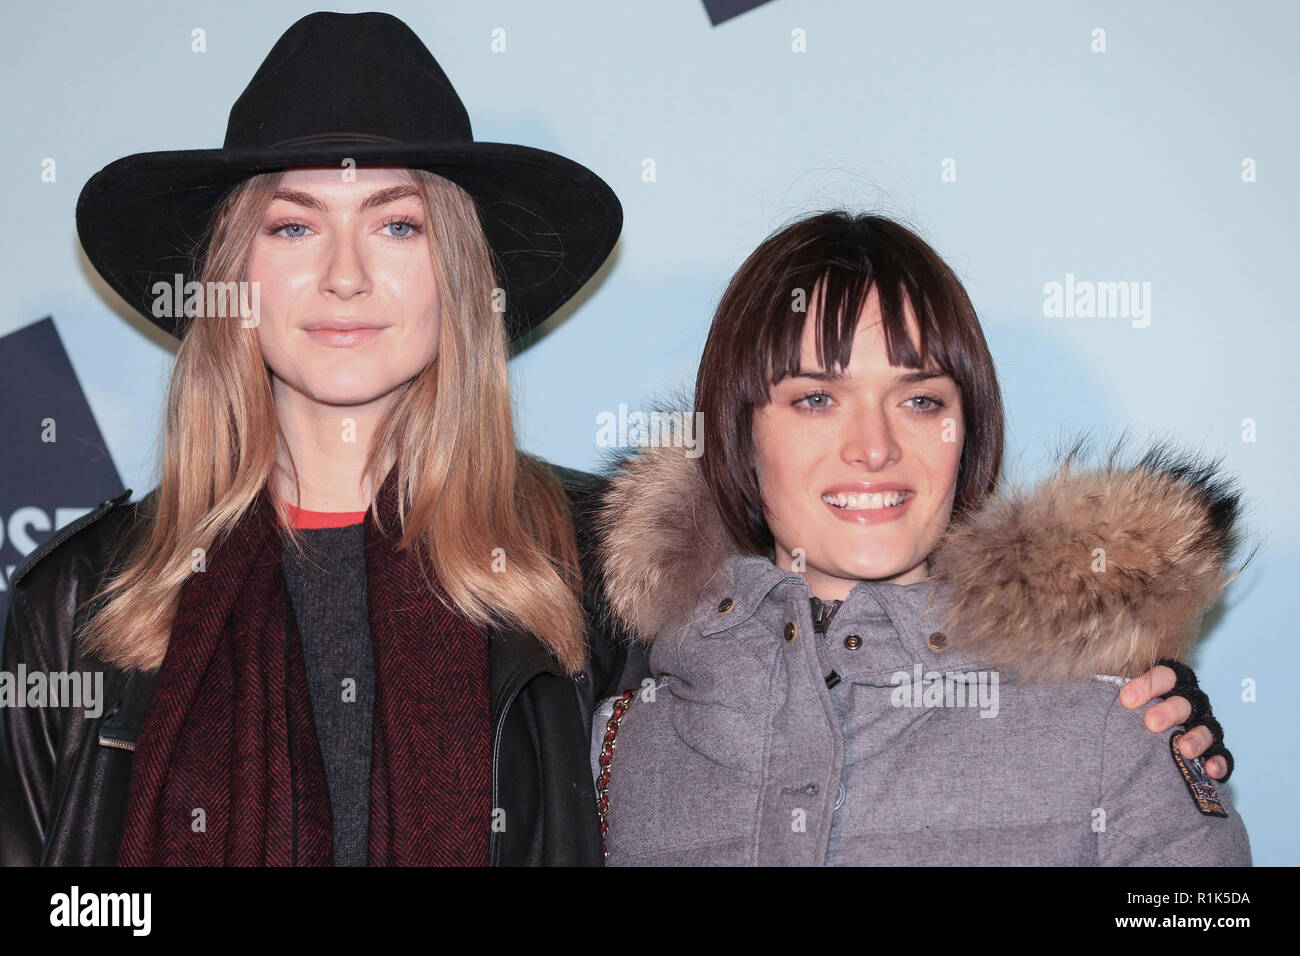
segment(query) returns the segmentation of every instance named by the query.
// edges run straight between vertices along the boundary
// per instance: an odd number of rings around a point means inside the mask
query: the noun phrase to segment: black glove
[[[1176,684],[1164,697],[1181,696],[1188,700],[1191,706],[1191,713],[1184,723],[1188,730],[1199,725],[1205,726],[1214,736],[1214,742],[1200,757],[1205,761],[1216,755],[1223,757],[1227,768],[1225,775],[1218,782],[1226,782],[1235,768],[1232,753],[1223,746],[1223,726],[1214,718],[1208,695],[1200,689],[1194,671],[1186,664],[1170,659],[1161,659],[1155,663],[1168,667],[1175,672]]]

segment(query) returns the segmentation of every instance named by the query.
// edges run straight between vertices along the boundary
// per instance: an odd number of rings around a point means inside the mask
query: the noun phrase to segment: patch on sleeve
[[[1226,818],[1228,815],[1217,795],[1214,783],[1205,770],[1204,761],[1199,757],[1193,760],[1186,759],[1178,749],[1178,744],[1184,733],[1178,732],[1171,735],[1171,748],[1174,760],[1179,769],[1197,807],[1202,814],[1218,816]]]

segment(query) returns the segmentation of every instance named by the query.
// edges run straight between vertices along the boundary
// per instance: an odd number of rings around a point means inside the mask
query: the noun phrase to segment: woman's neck
[[[812,567],[800,568],[809,586],[810,595],[823,601],[844,601],[855,586],[863,580],[867,580],[871,583],[888,583],[903,586],[922,582],[928,580],[928,568],[926,562],[922,561],[914,567],[886,577],[871,579],[858,579],[835,576]],[[793,562],[787,561],[784,566],[788,568],[795,568]],[[778,559],[778,566],[782,566]]]
[[[272,384],[277,416],[286,447],[280,448],[279,469],[280,491],[285,500],[301,509],[319,512],[358,512],[367,509],[373,490],[364,482],[364,469],[372,438],[391,399],[391,395],[363,405],[326,405],[313,400],[273,377]],[[296,491],[289,455],[296,466],[298,483]]]

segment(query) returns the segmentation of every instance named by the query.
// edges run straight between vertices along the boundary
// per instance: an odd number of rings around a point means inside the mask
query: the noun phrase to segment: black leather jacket
[[[97,718],[87,718],[82,708],[0,707],[0,865],[115,865],[126,814],[134,746],[147,713],[156,673],[120,670],[84,654],[72,637],[83,616],[78,607],[92,595],[113,557],[114,546],[130,527],[139,503],[129,504],[129,489],[53,535],[15,571],[0,657],[0,670],[16,675],[21,663],[27,671],[103,672],[103,710]],[[589,659],[585,673],[570,679],[536,637],[518,630],[492,629],[489,651],[494,807],[505,814],[495,814],[489,858],[494,865],[601,864],[602,854],[589,757],[591,719],[595,701],[620,691],[628,648],[596,622],[588,629]],[[593,475],[554,467],[568,494],[578,536],[589,621],[604,622],[590,522],[605,482]]]

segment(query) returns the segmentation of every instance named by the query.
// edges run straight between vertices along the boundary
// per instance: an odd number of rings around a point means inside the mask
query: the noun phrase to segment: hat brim
[[[511,342],[526,334],[571,298],[602,265],[617,241],[622,225],[622,207],[612,190],[597,175],[576,162],[545,150],[509,144],[469,142],[455,145],[384,144],[320,145],[265,149],[213,149],[140,153],[113,162],[90,178],[79,196],[76,213],[77,232],[88,258],[110,286],[149,321],[178,336],[177,319],[154,316],[152,290],[157,282],[172,283],[177,273],[191,280],[195,255],[217,205],[231,188],[254,174],[318,165],[342,169],[341,156],[360,166],[394,166],[428,170],[457,184],[474,198],[505,294],[507,331]]]

